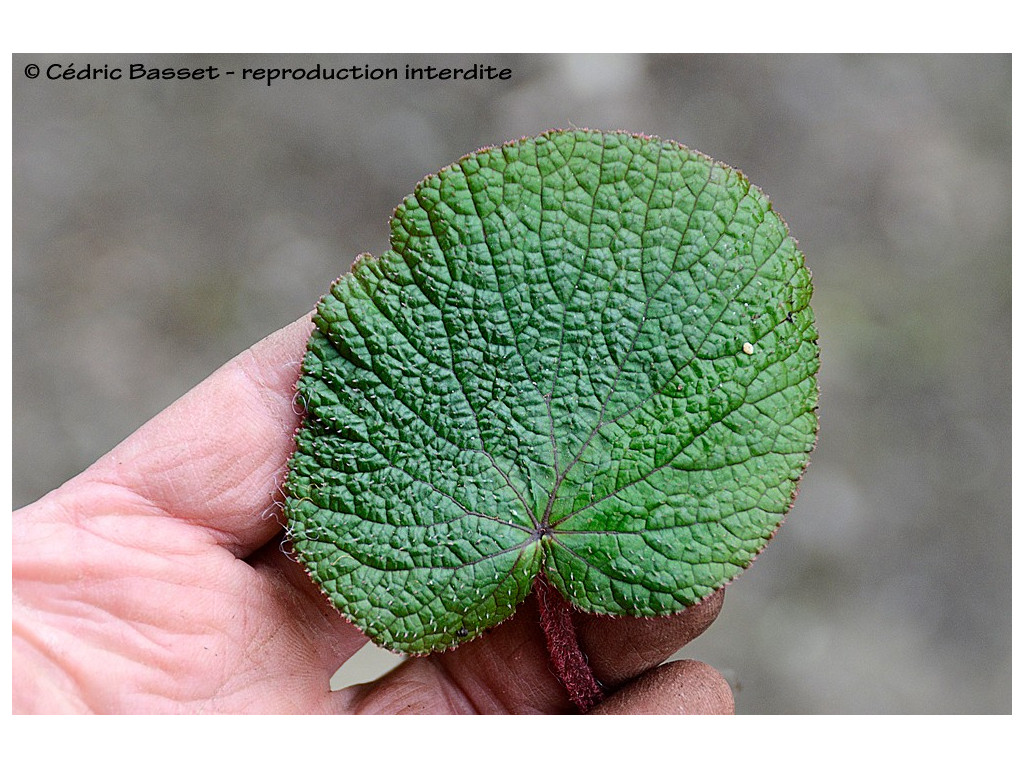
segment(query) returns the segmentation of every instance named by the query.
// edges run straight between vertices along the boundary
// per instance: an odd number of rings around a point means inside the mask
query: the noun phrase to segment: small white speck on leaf
[[[753,345],[749,342],[745,342],[742,347],[743,352],[749,355],[753,354],[754,349]]]

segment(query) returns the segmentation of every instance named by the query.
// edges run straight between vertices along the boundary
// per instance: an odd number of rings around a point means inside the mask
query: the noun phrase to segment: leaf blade
[[[555,132],[474,153],[423,181],[394,213],[391,249],[378,259],[362,258],[321,301],[299,388],[308,410],[286,488],[294,549],[338,607],[374,639],[394,649],[424,653],[459,643],[512,614],[540,572],[582,610],[647,616],[677,612],[737,576],[769,539],[789,507],[816,436],[817,354],[809,275],[797,246],[765,196],[738,172],[676,144],[624,133]]]

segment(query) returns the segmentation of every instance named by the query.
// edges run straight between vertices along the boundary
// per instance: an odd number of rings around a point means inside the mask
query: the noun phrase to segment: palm
[[[563,712],[572,708],[550,670],[532,599],[513,618],[484,637],[451,652],[409,660],[379,682],[331,694],[327,682],[339,665],[366,643],[365,637],[334,612],[298,566],[283,554],[275,503],[298,418],[290,400],[309,323],[295,323],[231,362],[81,475],[14,516],[14,706],[22,710],[122,712]],[[720,605],[720,597],[670,620],[588,618],[580,624],[582,640],[598,678],[615,687],[653,667],[712,622]],[[662,679],[690,684],[692,693],[671,699],[683,709],[729,709],[732,700],[719,677],[703,665],[683,664],[655,673]],[[666,682],[651,693],[609,701],[610,710],[661,709]]]

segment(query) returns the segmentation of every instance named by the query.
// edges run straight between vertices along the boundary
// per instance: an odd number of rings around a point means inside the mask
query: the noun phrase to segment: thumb
[[[731,688],[718,671],[706,664],[693,660],[683,660],[662,665],[644,674],[590,711],[590,714],[639,714],[656,715],[679,714],[734,714],[734,702]]]

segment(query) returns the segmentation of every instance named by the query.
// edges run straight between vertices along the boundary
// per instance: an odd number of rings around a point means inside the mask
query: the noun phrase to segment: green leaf
[[[678,144],[624,133],[553,132],[471,154],[422,182],[393,214],[390,249],[378,258],[362,256],[319,303],[298,390],[307,413],[290,466],[286,508],[294,551],[336,606],[379,645],[422,654],[459,644],[512,615],[541,574],[573,604],[587,612],[644,616],[678,613],[736,577],[761,550],[789,510],[815,440],[818,356],[808,272],[794,241],[762,192],[738,172]]]

